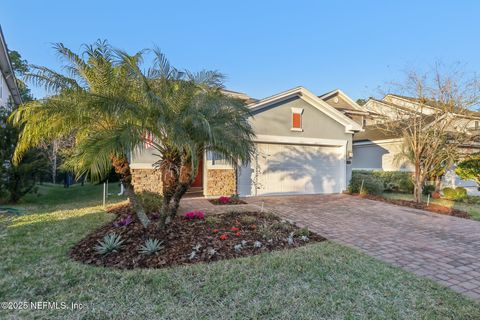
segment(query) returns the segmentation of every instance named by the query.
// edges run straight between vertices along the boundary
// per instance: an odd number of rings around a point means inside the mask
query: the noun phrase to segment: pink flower
[[[222,196],[218,198],[218,202],[221,204],[228,204],[231,200],[231,198],[230,197]]]
[[[235,236],[241,236],[241,234],[242,233],[239,232],[235,233]]]
[[[228,239],[228,236],[226,234],[222,234],[220,237],[220,241],[221,239],[223,241]]]
[[[205,213],[199,210],[195,210],[188,212],[184,214],[184,218],[191,220],[192,219],[204,219],[205,215]]]
[[[234,232],[237,231],[239,231],[239,228],[235,227],[231,227],[231,229],[230,230]]]

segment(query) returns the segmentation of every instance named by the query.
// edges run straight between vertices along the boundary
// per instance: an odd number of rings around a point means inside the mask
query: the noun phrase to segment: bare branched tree
[[[421,74],[414,72],[408,72],[405,83],[397,85],[397,91],[402,95],[387,95],[383,100],[396,99],[390,108],[384,110],[383,116],[376,126],[384,132],[402,139],[402,145],[401,152],[397,155],[396,160],[408,160],[414,168],[413,180],[414,186],[414,198],[416,202],[421,202],[422,189],[426,180],[440,176],[459,159],[465,146],[471,145],[476,139],[476,130],[480,115],[472,110],[479,102],[479,86],[475,77],[466,78],[464,73],[455,68],[448,70],[441,64],[436,64],[429,73]]]

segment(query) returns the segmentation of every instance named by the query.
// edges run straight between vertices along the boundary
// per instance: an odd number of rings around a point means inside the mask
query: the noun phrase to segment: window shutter
[[[292,113],[292,128],[301,128],[301,114],[299,113]]]

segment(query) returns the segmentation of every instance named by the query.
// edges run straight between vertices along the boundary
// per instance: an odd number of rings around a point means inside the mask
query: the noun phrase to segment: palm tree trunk
[[[115,172],[121,176],[121,183],[124,185],[125,191],[132,207],[143,226],[147,228],[150,223],[150,220],[146,214],[135,193],[134,188],[132,184],[132,177],[128,161],[126,157],[112,157],[112,164],[115,170]]]
[[[173,219],[177,214],[181,199],[185,194],[188,190],[194,179],[193,170],[191,162],[189,161],[183,163],[180,169],[179,182],[175,190],[173,197],[173,203],[170,209],[170,217]]]
[[[160,223],[160,227],[163,228],[170,223],[171,219],[170,214],[170,204],[173,197],[174,197],[175,191],[178,185],[178,172],[174,165],[170,163],[166,163],[160,167],[161,172],[162,186],[162,192],[163,200],[161,212]]]
[[[130,203],[136,214],[138,218],[142,224],[144,228],[147,228],[150,223],[150,220],[146,214],[145,211],[139,201],[134,191],[133,185],[130,183],[121,182],[125,184],[124,185],[125,192],[127,196],[129,199]]]

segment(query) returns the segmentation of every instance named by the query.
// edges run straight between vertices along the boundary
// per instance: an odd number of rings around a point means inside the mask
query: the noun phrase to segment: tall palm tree
[[[247,107],[239,101],[222,95],[223,77],[219,72],[207,71],[196,73],[180,71],[173,67],[158,49],[154,49],[154,60],[152,66],[145,72],[141,68],[144,51],[131,55],[119,50],[114,50],[105,42],[98,42],[84,50],[85,60],[60,44],[55,48],[66,61],[67,76],[43,67],[33,67],[34,72],[30,78],[55,93],[46,99],[22,106],[12,118],[23,129],[16,152],[17,160],[28,149],[46,140],[56,139],[73,134],[76,139],[75,153],[66,163],[79,174],[89,173],[95,180],[107,174],[112,165],[121,176],[132,204],[145,227],[150,222],[136,199],[131,181],[129,162],[129,152],[141,147],[145,131],[151,132],[155,137],[154,145],[159,159],[156,164],[161,173],[163,189],[163,201],[161,225],[165,226],[176,215],[180,201],[193,181],[198,169],[199,160],[207,149],[222,155],[233,164],[248,162],[253,151],[252,129],[248,121],[250,114]]]
[[[224,95],[222,92],[224,76],[214,71],[204,71],[197,73],[179,70],[171,66],[165,55],[155,48],[153,66],[144,73],[135,60],[125,53],[119,52],[123,65],[130,70],[137,83],[136,87],[140,88],[142,103],[146,110],[144,127],[154,135],[153,147],[157,150],[158,160],[155,165],[161,172],[163,192],[163,203],[161,224],[164,225],[174,218],[177,213],[180,201],[192,183],[197,173],[200,160],[208,149],[222,156],[235,166],[240,162],[248,162],[254,150],[252,129],[248,121],[251,114],[243,102]]]
[[[127,194],[140,220],[145,227],[149,225],[149,220],[134,194],[127,154],[139,143],[142,130],[137,117],[142,106],[135,104],[135,91],[128,79],[128,70],[115,62],[114,51],[106,41],[98,41],[92,45],[85,45],[83,55],[77,55],[60,43],[53,46],[55,50],[63,60],[65,73],[60,73],[45,67],[31,66],[32,72],[26,75],[27,79],[46,88],[52,95],[44,99],[30,102],[19,107],[10,119],[22,129],[14,156],[14,161],[19,161],[26,151],[43,143],[71,136],[75,138],[77,150],[76,156],[66,162],[80,175],[88,173],[94,181],[102,180],[113,165],[117,173],[119,173]],[[142,55],[141,51],[130,58],[140,60]],[[109,134],[115,131],[115,135]]]

